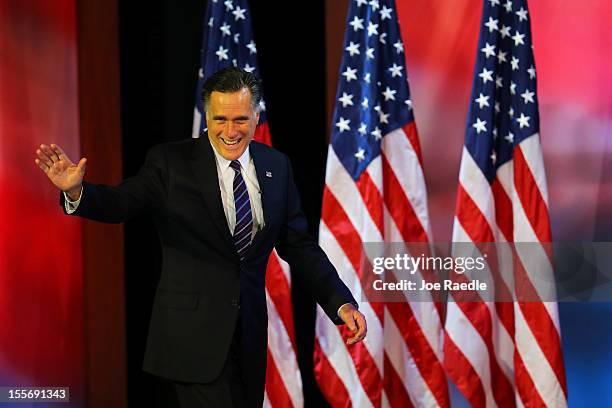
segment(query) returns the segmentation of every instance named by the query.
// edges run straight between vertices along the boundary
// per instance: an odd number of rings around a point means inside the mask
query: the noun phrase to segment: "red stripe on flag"
[[[401,379],[393,366],[386,353],[384,354],[384,388],[391,407],[406,408],[414,407]]]
[[[410,352],[423,379],[434,396],[439,406],[447,406],[448,400],[448,392],[446,384],[446,376],[442,365],[431,346],[424,335],[417,321],[409,304],[396,302],[386,304],[387,309],[393,318]]]
[[[428,236],[420,221],[416,215],[408,198],[405,193],[388,161],[384,155],[382,155],[383,183],[384,199],[385,203],[405,242],[428,242]]]
[[[531,171],[520,148],[514,148],[514,181],[517,192],[523,208],[528,219],[539,241],[547,243],[552,241],[549,220],[548,210],[543,197],[538,187]]]
[[[384,236],[383,200],[381,194],[371,178],[368,172],[364,171],[356,182],[356,186],[363,200],[363,203],[368,210],[381,236]]]
[[[566,397],[567,397],[567,389],[563,358],[559,333],[543,303],[539,302],[518,302],[526,322],[531,330],[538,344],[554,373]]]
[[[421,168],[424,170],[422,153],[416,125],[414,121],[413,121],[403,126],[402,129],[412,146],[418,158],[419,162]]]
[[[253,139],[254,140],[258,142],[263,143],[269,146],[272,146],[272,141],[268,123],[267,121],[262,123],[261,123],[257,126],[254,134]]]
[[[512,385],[509,379],[506,377],[497,360],[497,356],[492,341],[493,335],[492,324],[495,324],[492,319],[488,306],[483,302],[457,302],[456,305],[461,309],[472,325],[480,335],[486,346],[489,357],[489,366],[493,394],[497,403],[502,406],[506,405],[508,401],[514,401],[514,394]],[[461,280],[467,281],[463,275]]]
[[[279,372],[274,359],[268,347],[267,356],[267,362],[266,381],[265,386],[269,401],[272,407],[283,407],[289,408],[294,406],[291,400],[282,378]]]
[[[496,222],[499,229],[507,242],[513,242],[513,214],[512,201],[503,188],[497,176],[492,183],[491,188],[495,202],[496,216]]]
[[[362,276],[361,270],[363,250],[360,237],[347,215],[331,191],[326,186],[324,190],[322,220],[326,224],[347,257],[351,262],[359,278]],[[363,342],[346,347],[356,367],[360,381],[374,406],[378,407],[381,403],[382,385],[381,375],[372,357]],[[384,317],[383,305],[379,303],[371,303],[372,308],[382,324]],[[352,337],[351,333],[346,326],[337,326],[343,338]]]
[[[314,371],[317,382],[328,403],[335,408],[352,407],[352,405],[347,388],[333,367],[329,362],[325,353],[322,350],[318,338],[315,337],[314,354]]]
[[[452,379],[454,383],[464,396],[470,403],[473,408],[482,408],[486,407],[486,397],[483,385],[478,374],[463,353],[452,340],[447,333],[445,333],[444,348],[444,363],[447,373]]]
[[[514,358],[515,380],[516,387],[522,403],[525,407],[546,408],[546,404],[542,399],[533,382],[529,373],[526,369],[517,349],[515,349]]]
[[[468,234],[473,242],[493,242],[495,241],[493,233],[487,220],[469,195],[465,190],[461,184],[459,184],[457,198],[457,217],[460,223]]]
[[[351,263],[359,279],[363,279],[362,268],[366,266],[362,262],[362,257],[365,256],[363,252],[362,242],[359,234],[353,225],[342,207],[329,188],[326,186],[323,193],[323,203],[322,220],[334,236],[344,253]],[[371,303],[371,306],[378,317],[380,322],[384,322],[384,312],[382,303]]]
[[[266,275],[266,286],[268,293],[276,308],[276,310],[281,319],[291,341],[294,350],[297,350],[295,337],[293,315],[292,311],[291,288],[275,252],[269,257]]]

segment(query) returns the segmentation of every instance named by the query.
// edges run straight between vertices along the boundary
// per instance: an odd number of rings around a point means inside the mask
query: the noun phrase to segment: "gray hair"
[[[260,103],[262,98],[261,81],[253,74],[237,67],[230,66],[216,72],[207,79],[203,85],[202,94],[202,99],[204,111],[207,111],[210,103],[210,98],[213,91],[225,93],[237,92],[245,88],[249,90],[251,95],[252,108],[257,112],[260,108]]]

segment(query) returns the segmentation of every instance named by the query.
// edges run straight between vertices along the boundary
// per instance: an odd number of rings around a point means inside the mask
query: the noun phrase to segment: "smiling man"
[[[207,137],[160,145],[152,148],[138,174],[115,186],[95,185],[84,181],[86,158],[74,164],[57,145],[40,145],[35,162],[61,192],[61,203],[66,213],[104,222],[121,222],[144,211],[151,213],[160,238],[164,258],[162,272],[154,303],[143,369],[169,381],[176,394],[176,407],[262,407],[267,351],[267,319],[265,285],[265,274],[268,258],[273,248],[290,264],[297,284],[304,285],[335,324],[346,324],[353,334],[346,342],[352,345],[366,336],[366,323],[351,294],[322,250],[308,232],[288,158],[275,150],[252,140],[259,117],[261,90],[259,80],[252,74],[237,68],[227,68],[212,75],[203,86],[203,99],[208,130]]]

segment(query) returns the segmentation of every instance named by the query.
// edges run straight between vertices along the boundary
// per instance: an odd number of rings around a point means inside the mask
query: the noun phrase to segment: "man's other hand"
[[[354,335],[345,341],[349,346],[363,340],[365,338],[367,331],[367,326],[365,318],[363,314],[357,310],[353,304],[347,303],[341,307],[338,313],[340,318],[344,321],[348,328]]]
[[[57,188],[67,193],[71,200],[75,201],[79,198],[86,167],[86,158],[81,158],[77,165],[70,160],[59,146],[52,144],[48,146],[42,143],[36,151],[37,157],[34,161],[37,165]]]

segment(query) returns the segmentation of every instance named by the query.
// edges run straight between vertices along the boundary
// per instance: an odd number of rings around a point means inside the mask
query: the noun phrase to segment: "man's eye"
[[[215,123],[220,124],[225,124],[226,120],[223,120],[219,119],[215,121],[217,122]]]
[[[237,123],[235,124],[242,125],[246,123],[246,121],[244,120],[239,120],[235,122]]]

